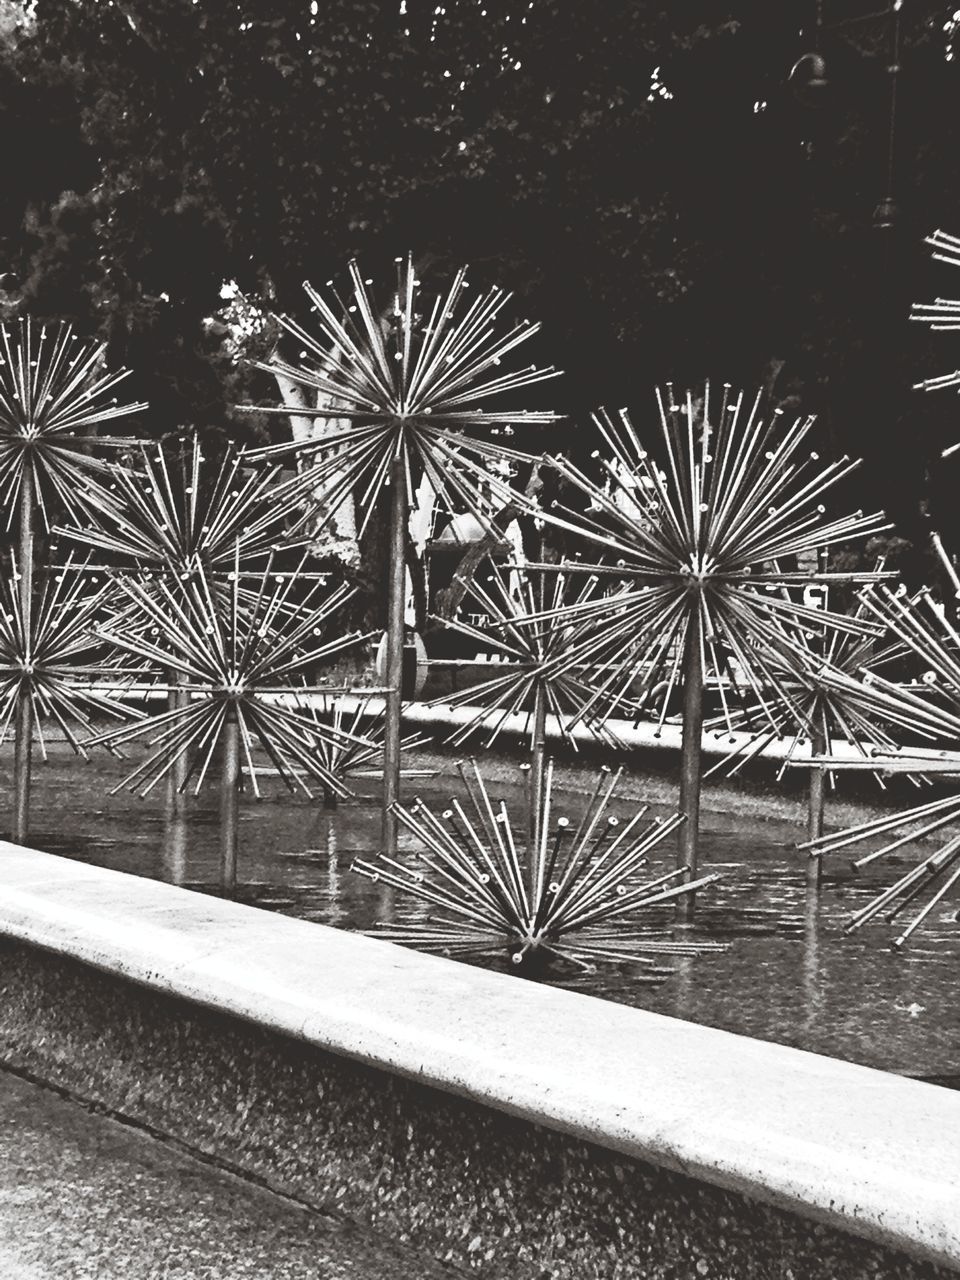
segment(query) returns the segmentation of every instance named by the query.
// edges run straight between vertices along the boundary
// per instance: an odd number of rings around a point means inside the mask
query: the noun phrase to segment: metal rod
[[[700,639],[700,621],[698,612],[691,620],[687,633],[684,669],[681,768],[678,808],[685,820],[679,831],[677,867],[685,870],[687,882],[697,878],[699,850],[699,819],[701,784],[701,760],[703,717],[703,672]],[[679,897],[677,906],[678,918],[685,921],[690,920],[694,912],[694,894]]]
[[[530,855],[528,859],[528,873],[531,877],[534,873],[534,851],[538,849],[540,844],[540,827],[543,803],[543,783],[546,748],[546,697],[542,684],[538,682],[535,688],[533,716],[534,720],[531,741],[529,784],[529,809]]]
[[[386,698],[383,751],[382,850],[392,856],[397,850],[397,818],[393,807],[400,797],[402,680],[403,668],[405,592],[406,583],[405,562],[407,515],[406,479],[403,458],[394,457],[390,471],[391,499],[389,539],[388,613],[385,649],[385,683],[388,687]]]
[[[236,891],[237,873],[238,823],[240,771],[240,729],[236,711],[231,708],[224,719],[222,742],[222,765],[220,803],[221,847],[221,888],[224,896],[232,896]]]
[[[32,693],[22,679],[18,689],[15,729],[14,790],[14,809],[12,819],[12,839],[20,844],[26,841],[29,825],[32,760],[31,756],[34,721]],[[18,593],[23,635],[26,648],[25,659],[29,662],[32,658],[33,623],[34,509],[34,492],[32,468],[28,459],[23,468],[20,503],[19,542],[19,574]]]

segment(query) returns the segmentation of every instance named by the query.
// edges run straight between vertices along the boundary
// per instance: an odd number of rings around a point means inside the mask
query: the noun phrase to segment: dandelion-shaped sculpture
[[[181,703],[130,726],[102,733],[94,740],[116,747],[137,739],[148,739],[149,753],[118,785],[147,794],[185,758],[184,785],[194,778],[196,792],[203,786],[218,751],[221,756],[221,839],[223,887],[228,893],[235,887],[239,790],[244,769],[259,797],[257,747],[288,788],[310,794],[310,778],[339,795],[347,794],[340,777],[326,768],[314,745],[321,735],[350,740],[349,732],[320,725],[296,706],[307,692],[306,673],[326,664],[349,647],[367,638],[358,633],[326,637],[325,629],[354,591],[344,585],[331,592],[316,578],[305,588],[299,567],[287,573],[267,565],[254,589],[242,599],[239,555],[225,587],[202,568],[185,579],[145,583],[129,577],[118,578],[117,587],[137,607],[98,629],[101,637],[123,651],[174,673],[185,696]]]
[[[908,907],[920,901],[920,909],[891,945],[900,948],[960,882],[960,794],[953,794],[801,844],[815,858],[882,838],[893,837],[852,862],[857,870],[907,848],[923,838],[937,838],[937,849],[920,857],[919,862],[852,916],[845,929],[854,931],[882,914],[889,924]],[[955,739],[960,732],[960,633],[940,610],[926,590],[915,600],[884,588],[863,595],[865,606],[913,651],[927,667],[923,684],[925,694],[892,685],[876,675],[867,684],[881,705],[886,697],[895,697],[899,704],[913,706],[912,729]],[[960,777],[960,768],[956,756],[939,761],[927,754],[913,758],[905,753],[876,762],[888,772],[934,773]],[[845,762],[830,760],[831,767],[843,768]]]
[[[351,780],[363,776],[382,776],[377,764],[382,760],[383,719],[381,714],[370,706],[374,692],[360,691],[349,694],[311,694],[309,701],[302,709],[305,715],[316,723],[318,731],[313,737],[312,745],[328,773],[338,778],[346,789]],[[424,735],[415,732],[401,739],[401,750],[411,750],[426,744],[430,739]],[[329,807],[335,807],[340,793],[325,787],[324,802]],[[434,771],[417,771],[420,775]]]
[[[147,407],[143,403],[119,404],[112,393],[127,376],[127,371],[105,372],[103,344],[83,344],[66,325],[42,326],[27,319],[0,328],[0,503],[5,511],[7,530],[17,529],[18,596],[26,633],[31,631],[37,513],[48,532],[59,510],[76,511],[77,493],[94,488],[107,473],[107,464],[93,454],[93,447],[130,443],[88,434],[106,422],[125,418]],[[17,738],[13,838],[19,841],[26,839],[30,784],[33,700],[25,694],[16,719]]]
[[[914,702],[900,697],[898,686],[888,680],[882,696],[874,680],[910,653],[907,645],[876,622],[875,630],[866,633],[829,630],[825,636],[794,628],[794,662],[782,664],[782,686],[789,693],[789,701],[780,703],[772,695],[732,710],[716,733],[718,738],[732,729],[730,751],[706,775],[723,772],[731,776],[779,741],[787,741],[777,779],[794,763],[834,755],[839,748],[848,750],[852,758],[871,766],[882,786],[882,776],[875,766],[875,756],[897,753],[898,743],[888,730],[892,727],[914,731],[919,729]],[[811,768],[808,801],[808,836],[817,839],[823,832],[825,785],[834,778],[828,768]],[[820,882],[820,860],[809,860],[809,881],[815,888]],[[866,620],[867,610],[859,598],[851,614],[856,620]],[[772,653],[771,660],[777,664],[779,655]]]
[[[505,568],[493,565],[485,585],[472,578],[465,588],[465,603],[485,618],[480,626],[460,617],[435,619],[441,625],[477,642],[479,650],[497,655],[496,674],[456,694],[432,700],[454,712],[467,707],[466,717],[445,739],[458,746],[472,737],[481,737],[484,750],[492,746],[506,728],[517,727],[529,742],[531,831],[535,843],[546,752],[547,717],[551,714],[562,738],[576,750],[571,724],[580,724],[599,742],[616,750],[623,748],[595,704],[592,656],[597,643],[596,626],[592,618],[578,618],[575,610],[595,600],[599,593],[598,578],[564,570],[546,572],[519,567]]]
[[[113,468],[106,488],[78,498],[88,514],[82,528],[67,526],[57,531],[103,551],[114,565],[182,574],[202,565],[225,574],[232,569],[238,548],[244,569],[268,558],[283,546],[292,547],[309,540],[300,534],[309,517],[306,504],[312,486],[307,476],[282,477],[281,466],[251,468],[244,455],[231,449],[209,462],[195,435],[172,452],[159,445],[139,447],[139,459],[131,466]]]
[[[649,855],[682,824],[682,817],[646,821],[646,805],[622,822],[610,809],[621,773],[602,775],[577,825],[564,816],[554,817],[552,760],[546,766],[537,841],[530,845],[527,822],[514,825],[504,800],[495,801],[475,764],[469,773],[459,766],[468,798],[466,806],[456,797],[440,815],[419,799],[410,810],[397,805],[398,820],[423,848],[410,861],[382,854],[377,860],[355,860],[353,869],[438,909],[423,922],[381,928],[379,936],[452,955],[509,953],[514,965],[530,964],[539,959],[559,957],[585,969],[605,960],[657,967],[657,957],[720,951],[722,944],[672,939],[662,921],[638,922],[638,912],[680,900],[719,877],[713,874],[688,882],[682,869],[653,874],[645,868]]]
[[[104,344],[83,344],[67,325],[36,326],[27,318],[14,327],[0,326],[0,504],[6,512],[7,529],[12,528],[17,514],[33,533],[34,507],[38,508],[46,528],[51,526],[51,498],[55,497],[56,505],[73,512],[78,494],[107,475],[108,465],[91,452],[91,446],[130,446],[130,439],[85,435],[104,423],[127,417],[148,407],[144,403],[118,404],[112,393],[128,376],[128,371],[106,372],[104,368]]]
[[[491,427],[511,431],[514,422],[545,423],[556,419],[555,413],[500,408],[503,399],[556,376],[554,368],[508,367],[517,349],[535,334],[540,326],[521,321],[501,331],[497,325],[511,295],[499,289],[470,295],[465,268],[458,271],[448,290],[431,299],[423,296],[412,258],[397,259],[397,281],[388,307],[379,304],[355,261],[349,264],[350,292],[344,299],[331,289],[331,303],[308,284],[304,285],[318,329],[316,336],[288,317],[276,317],[281,329],[299,344],[301,363],[251,361],[256,367],[316,394],[321,404],[315,409],[243,406],[254,411],[347,422],[349,426],[311,441],[275,446],[265,453],[305,451],[314,455],[313,481],[331,523],[342,503],[356,495],[362,533],[386,493],[391,495],[390,514],[386,683],[389,687],[384,744],[384,848],[396,849],[396,825],[392,806],[399,793],[400,690],[402,670],[406,548],[408,516],[418,475],[425,477],[438,497],[452,512],[463,507],[486,527],[491,523],[478,493],[485,482],[485,466],[502,464],[514,454],[500,445],[463,434],[471,429]]]
[[[751,403],[726,385],[716,404],[707,385],[701,400],[688,393],[679,404],[669,383],[658,395],[662,467],[650,454],[626,414],[597,413],[595,420],[610,457],[600,460],[602,475],[595,480],[562,456],[553,460],[561,476],[589,502],[585,515],[557,501],[542,516],[597,546],[604,560],[581,567],[628,583],[621,592],[596,599],[573,612],[602,622],[607,632],[606,673],[596,680],[595,703],[613,707],[626,693],[658,703],[661,726],[676,690],[683,690],[683,747],[679,806],[687,821],[680,835],[680,862],[696,875],[700,792],[704,683],[713,675],[726,718],[731,704],[750,696],[765,706],[771,689],[782,704],[794,702],[783,676],[784,664],[802,669],[803,657],[792,634],[796,629],[864,631],[858,620],[812,608],[796,598],[797,590],[810,583],[875,580],[878,574],[848,574],[784,569],[783,564],[816,556],[817,550],[873,533],[884,527],[882,515],[829,517],[823,502],[826,493],[859,465],[846,458],[823,466],[816,452],[802,452],[815,419],[801,417],[784,429],[779,409],[768,418],[761,412],[760,395]]]
[[[308,539],[297,536],[308,518],[309,481],[304,476],[282,479],[280,466],[250,468],[241,454],[229,449],[218,458],[208,459],[197,437],[177,441],[179,447],[171,450],[160,444],[140,446],[138,459],[129,467],[112,467],[108,483],[77,498],[86,515],[81,527],[66,525],[58,533],[104,552],[108,565],[138,570],[143,585],[169,578],[183,578],[203,568],[226,577],[239,554],[241,579],[250,573],[259,578],[267,559],[282,548],[295,547]],[[171,774],[171,802],[175,809],[180,804],[185,756]],[[171,708],[187,695],[172,680]]]
[[[939,297],[932,303],[915,303],[911,311],[911,319],[927,325],[932,332],[951,332],[960,329],[960,300]],[[931,249],[933,260],[960,267],[960,238],[938,229],[924,240]],[[960,368],[953,371],[914,383],[914,390],[933,391],[947,389],[960,389]],[[960,441],[942,451],[943,458],[960,451]]]
[[[84,572],[84,566],[70,559],[62,566],[44,575],[30,609],[24,613],[19,590],[20,579],[14,558],[13,579],[0,578],[0,743],[8,739],[12,727],[17,754],[36,740],[43,759],[47,760],[47,735],[51,726],[60,731],[75,753],[86,758],[86,745],[101,718],[131,719],[138,713],[96,690],[94,683],[124,675],[94,632],[112,597],[107,584]],[[25,833],[29,823],[29,791],[16,788],[12,828]],[[22,777],[23,763],[18,761],[17,774]]]

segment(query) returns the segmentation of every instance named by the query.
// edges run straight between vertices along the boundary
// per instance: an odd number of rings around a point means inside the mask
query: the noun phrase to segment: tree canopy
[[[249,428],[228,409],[242,389],[209,324],[225,279],[296,313],[305,276],[320,285],[356,254],[371,277],[389,280],[393,258],[409,249],[440,272],[467,259],[478,281],[512,287],[525,314],[544,320],[543,355],[568,370],[563,407],[578,413],[598,403],[645,405],[652,384],[667,378],[764,382],[819,414],[826,444],[864,456],[864,505],[886,505],[906,536],[920,542],[929,504],[949,538],[949,468],[936,454],[953,437],[952,402],[910,392],[911,383],[957,358],[906,321],[910,300],[952,290],[924,258],[921,237],[938,225],[960,231],[960,71],[947,57],[947,5],[919,0],[903,6],[892,191],[887,192],[892,14],[849,0],[825,6],[825,29],[814,31],[815,5],[779,6],[764,0],[691,0],[680,7],[650,0],[609,0],[600,8],[548,0],[120,0],[38,0],[2,6],[0,76],[5,183],[0,212],[6,306],[69,318],[109,340],[114,358],[134,368],[157,432],[186,423],[238,435]],[[788,81],[791,65],[814,48],[826,58],[828,89],[811,107]],[[892,231],[872,227],[873,208],[889,193],[902,210]]]

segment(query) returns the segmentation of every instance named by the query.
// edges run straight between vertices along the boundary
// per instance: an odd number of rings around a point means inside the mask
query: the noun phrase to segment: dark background
[[[580,416],[597,403],[650,409],[655,382],[715,379],[766,387],[790,407],[818,413],[823,446],[865,459],[845,506],[884,507],[896,523],[895,557],[909,577],[937,575],[925,545],[931,525],[957,550],[956,461],[938,457],[960,434],[955,396],[913,392],[913,381],[960,366],[960,341],[908,322],[910,302],[960,293],[960,274],[930,263],[922,237],[937,227],[960,234],[960,77],[945,28],[954,6],[905,0],[894,118],[890,106],[893,11],[847,0],[815,2],[612,0],[589,6],[555,0],[407,1],[310,0],[115,0],[109,4],[38,0],[31,22],[13,5],[0,5],[0,153],[0,260],[3,309],[70,318],[109,341],[110,359],[135,370],[130,393],[149,399],[155,435],[186,425],[242,440],[261,428],[229,407],[250,396],[276,401],[275,387],[233,364],[211,319],[225,278],[279,310],[302,311],[302,279],[322,285],[356,253],[366,273],[389,288],[395,255],[412,249],[424,271],[442,283],[454,266],[469,260],[475,284],[501,283],[515,291],[517,312],[544,321],[534,358],[567,371],[552,391],[556,407]],[[819,92],[790,67],[812,50],[825,58],[827,84]],[[875,207],[890,194],[899,208],[893,227],[875,226]],[[892,122],[895,140],[892,186],[887,164]],[[558,427],[572,447],[587,435]]]

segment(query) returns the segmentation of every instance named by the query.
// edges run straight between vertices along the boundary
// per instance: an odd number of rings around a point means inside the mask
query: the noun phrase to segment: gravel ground
[[[311,1211],[210,1164],[200,1162],[189,1153],[8,1072],[0,1071],[0,1275],[5,1280],[242,1280],[447,1280],[461,1273],[368,1232]]]

